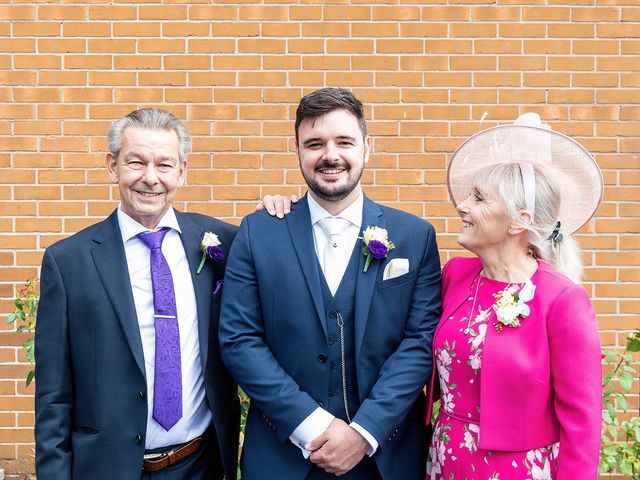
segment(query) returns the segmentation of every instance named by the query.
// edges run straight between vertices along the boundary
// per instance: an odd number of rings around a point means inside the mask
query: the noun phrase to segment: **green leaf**
[[[16,314],[14,313],[10,314],[9,314],[7,318],[7,324],[9,324],[14,323],[17,319],[18,318]]]
[[[24,325],[20,325],[16,330],[17,333],[24,333],[22,332],[28,331],[28,326]]]
[[[620,465],[619,467],[620,471],[623,475],[630,475],[632,472],[631,466],[627,461],[623,460]]]
[[[39,300],[38,297],[31,297],[26,300],[26,304],[29,309],[30,312],[34,314],[37,309],[38,303]]]
[[[32,370],[28,373],[26,380],[26,386],[28,387],[31,383],[34,378],[35,374],[35,372],[36,371]]]
[[[627,402],[625,397],[621,396],[617,401],[620,408],[623,412],[626,412],[627,410]]]
[[[618,380],[619,380],[620,385],[626,392],[630,392],[632,388],[633,382],[633,378],[629,373],[625,372],[620,375]]]
[[[627,350],[631,352],[640,352],[640,338],[629,338],[627,346]]]

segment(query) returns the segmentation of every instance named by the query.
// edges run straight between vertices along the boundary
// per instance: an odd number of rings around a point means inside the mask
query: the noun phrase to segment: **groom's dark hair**
[[[358,100],[352,92],[343,88],[326,87],[308,94],[302,98],[297,108],[295,126],[296,144],[298,141],[298,132],[300,124],[305,120],[310,119],[316,119],[325,115],[335,110],[343,109],[348,111],[357,118],[364,139],[367,134],[366,122],[362,103]]]

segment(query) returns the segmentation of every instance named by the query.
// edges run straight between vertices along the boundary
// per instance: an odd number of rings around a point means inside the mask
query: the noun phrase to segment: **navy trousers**
[[[338,477],[336,475],[327,473],[321,468],[314,466],[307,476],[305,480],[335,480],[339,478],[341,480],[382,480],[376,464],[372,458],[365,456],[353,469],[342,476]]]

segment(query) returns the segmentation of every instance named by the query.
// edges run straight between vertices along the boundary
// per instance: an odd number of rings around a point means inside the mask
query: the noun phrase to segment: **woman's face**
[[[507,240],[509,236],[509,226],[512,225],[512,220],[504,203],[497,192],[490,191],[479,186],[475,186],[471,194],[456,207],[462,221],[461,230],[457,240],[459,244],[468,250],[479,255],[479,253],[496,247]]]

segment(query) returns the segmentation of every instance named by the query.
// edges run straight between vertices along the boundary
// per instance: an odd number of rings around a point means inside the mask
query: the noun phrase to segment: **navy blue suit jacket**
[[[242,464],[243,480],[304,479],[312,465],[289,440],[290,433],[313,411],[327,401],[330,365],[318,358],[328,347],[319,266],[316,256],[306,196],[283,221],[261,212],[250,215],[244,219],[232,248],[226,271],[220,322],[222,357],[230,372],[252,399],[246,427]],[[366,256],[361,255],[356,288],[355,311],[355,360],[361,405],[353,419],[375,437],[380,446],[374,457],[384,480],[423,480],[425,473],[426,432],[423,388],[432,372],[431,339],[440,314],[440,265],[433,226],[415,216],[376,204],[365,197],[362,228],[375,225],[386,229],[395,247],[383,261],[373,260],[366,274],[362,272]],[[382,280],[384,267],[392,258],[408,258],[409,273],[386,281]]]
[[[136,312],[117,215],[115,211],[107,219],[49,247],[44,254],[41,275],[41,291],[36,333],[36,420],[35,427],[37,476],[43,480],[107,480],[140,478],[146,433],[147,407],[144,359]],[[211,408],[227,479],[236,479],[236,468],[239,410],[236,387],[221,361],[217,339],[220,294],[213,295],[216,281],[223,278],[225,263],[208,262],[200,274],[194,274],[201,259],[199,247],[204,231],[217,233],[227,254],[237,230],[235,226],[201,215],[175,212],[182,232],[181,237],[191,270],[197,305],[199,339],[207,399]]]

